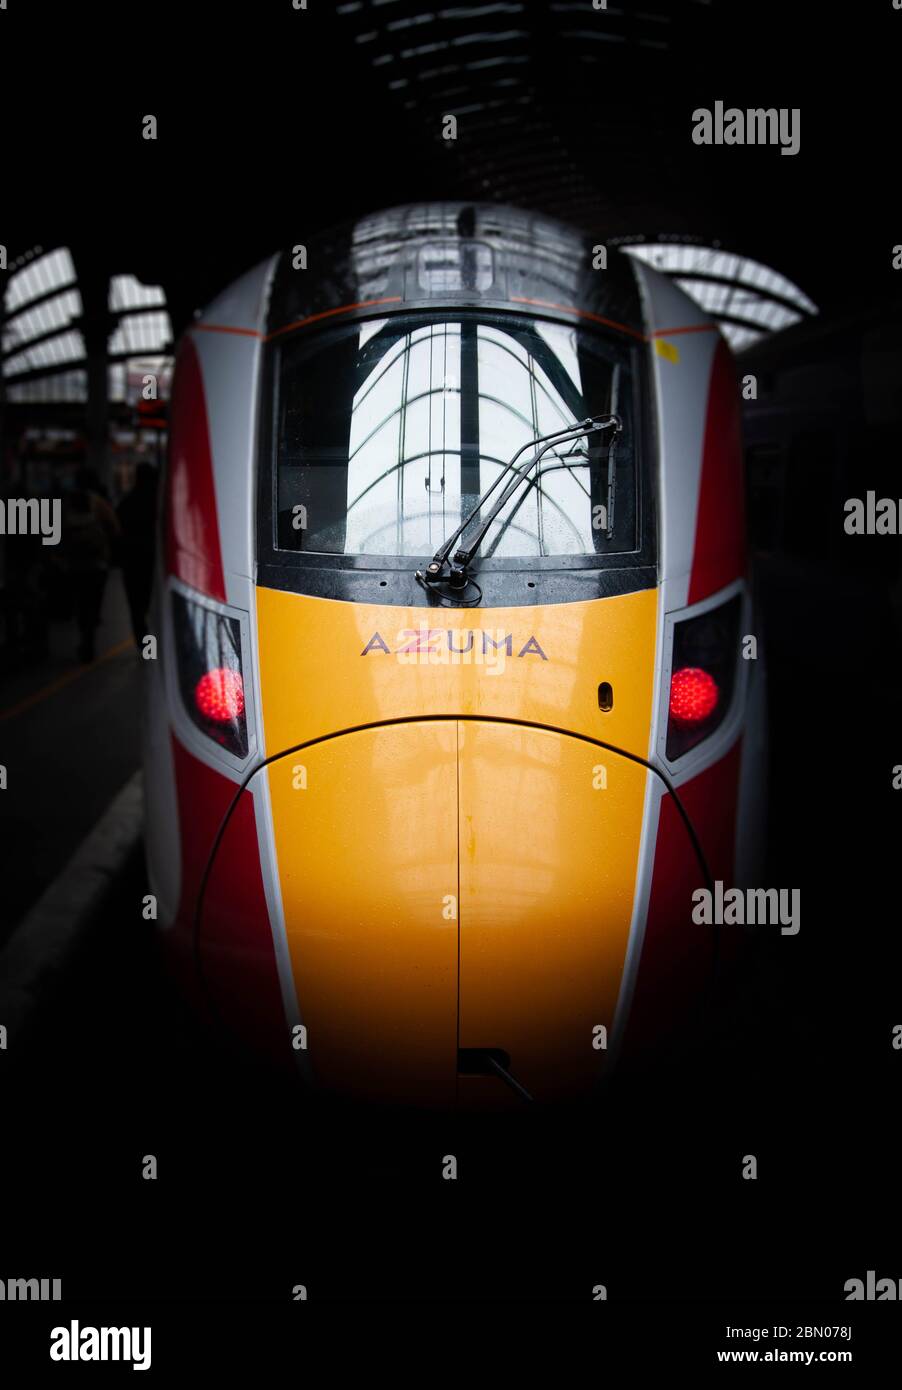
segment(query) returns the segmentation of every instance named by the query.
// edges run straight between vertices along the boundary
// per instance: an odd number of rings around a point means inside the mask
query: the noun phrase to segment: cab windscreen
[[[469,313],[462,311],[401,314],[353,323],[290,340],[277,347],[274,458],[277,550],[335,555],[426,557],[470,514],[519,449],[588,417],[616,414],[621,424],[613,449],[611,433],[570,440],[547,453],[494,520],[480,548],[480,565],[546,557],[592,557],[631,553],[638,545],[633,349],[601,333],[510,314]]]

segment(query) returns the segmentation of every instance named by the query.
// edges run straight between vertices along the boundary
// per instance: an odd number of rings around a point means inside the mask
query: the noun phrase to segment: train
[[[163,949],[190,1000],[237,1044],[291,1071],[320,1094],[404,1107],[495,1108],[593,1098],[618,1065],[677,1043],[703,1004],[721,951],[717,932],[692,923],[692,895],[699,887],[756,881],[766,795],[766,703],[746,545],[739,388],[732,356],[715,323],[664,274],[551,217],[493,203],[417,203],[363,216],[273,255],[234,283],[186,328],[176,353],[151,618],[158,659],[143,663],[147,869]]]

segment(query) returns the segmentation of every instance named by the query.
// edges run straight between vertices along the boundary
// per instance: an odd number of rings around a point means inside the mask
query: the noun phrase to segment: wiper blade
[[[535,479],[529,477],[533,468],[546,453],[571,440],[576,440],[606,429],[613,429],[615,439],[622,429],[622,423],[619,416],[614,414],[604,417],[593,417],[571,428],[570,432],[545,444],[522,470],[515,469],[516,476],[508,485],[489,513],[473,541],[466,549],[459,550],[453,560],[465,566],[469,564],[494,521],[524,482],[529,481],[531,486]],[[612,472],[609,464],[608,505],[606,509],[606,522],[611,509],[611,490]],[[537,476],[544,470],[537,470]]]
[[[442,543],[424,572],[416,571],[416,579],[427,588],[446,584],[452,592],[447,596],[464,606],[471,606],[481,598],[481,591],[469,575],[469,564],[496,518],[544,455],[561,444],[607,429],[613,429],[615,438],[622,430],[622,421],[615,413],[607,416],[591,417],[545,436],[541,436],[529,441],[518,450],[491,485],[481,494],[474,507],[458,528]],[[455,543],[465,532],[494,491],[513,470],[516,475],[508,484],[490,511],[470,545],[459,548],[450,561],[448,557]],[[530,461],[521,470],[515,467],[517,460],[528,448],[540,446]],[[612,515],[613,483],[612,464],[609,465],[607,518]],[[463,596],[469,586],[478,589],[478,598],[467,602]]]

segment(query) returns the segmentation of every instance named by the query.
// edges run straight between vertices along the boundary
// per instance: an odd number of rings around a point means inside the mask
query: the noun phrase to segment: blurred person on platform
[[[78,653],[80,661],[90,662],[95,659],[95,638],[114,547],[121,531],[115,513],[110,505],[95,489],[94,475],[87,469],[80,469],[76,476],[74,489],[68,494],[64,524],[64,543],[68,575],[72,586],[76,621],[80,638]]]
[[[147,612],[150,601],[154,567],[158,474],[156,469],[151,463],[141,462],[137,467],[134,487],[120,501],[116,511],[121,533],[118,551],[135,640],[139,647],[147,631]]]
[[[0,669],[11,669],[39,661],[47,654],[49,619],[48,577],[50,558],[38,535],[19,534],[0,539],[0,613],[2,617],[0,639]]]

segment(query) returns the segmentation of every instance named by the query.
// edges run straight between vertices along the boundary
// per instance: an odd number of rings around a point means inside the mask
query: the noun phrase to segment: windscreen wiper
[[[469,565],[493,522],[545,453],[564,443],[607,429],[614,429],[614,439],[623,429],[619,415],[612,414],[607,416],[591,417],[548,435],[535,438],[520,448],[494,481],[481,495],[472,510],[458,528],[442,543],[424,572],[416,571],[416,578],[426,588],[432,590],[445,584],[450,592],[445,596],[465,607],[479,601],[482,592],[469,575]],[[457,550],[449,561],[449,555],[455,543],[465,532],[493,492],[512,471],[516,475],[505,488],[470,544]],[[541,446],[523,468],[516,468],[516,461],[526,450],[537,445]],[[610,460],[609,467],[607,516],[612,515],[613,464]],[[466,600],[464,595],[468,587],[476,588],[478,592],[476,599]]]

